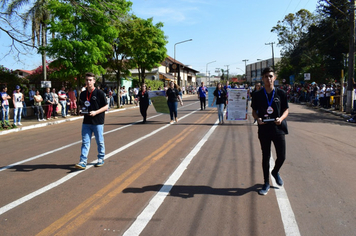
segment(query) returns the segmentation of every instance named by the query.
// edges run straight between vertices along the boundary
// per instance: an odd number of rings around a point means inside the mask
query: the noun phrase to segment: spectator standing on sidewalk
[[[129,95],[130,104],[133,104],[132,100],[133,101],[132,99],[133,95],[133,91],[132,87],[129,87],[128,91]]]
[[[59,117],[56,117],[57,113],[57,107],[59,103],[59,98],[55,88],[52,88],[52,92],[51,92],[53,99],[53,110],[52,114],[54,119],[56,119]]]
[[[319,97],[319,101],[320,107],[321,107],[325,108],[326,106],[325,94],[326,86],[324,83],[318,91]]]
[[[201,86],[199,87],[197,92],[198,96],[198,99],[200,99],[201,110],[205,110],[206,106],[206,92],[208,92],[207,88],[204,86],[204,82],[201,82]]]
[[[9,116],[9,101],[7,100],[11,99],[11,95],[10,97],[7,93],[7,88],[6,86],[2,86],[2,92],[0,93],[1,103],[1,109],[2,119],[3,125],[4,125],[8,126]],[[6,122],[8,124],[5,124],[5,120]]]
[[[68,95],[70,102],[70,109],[71,115],[76,115],[77,113],[76,114],[77,108],[77,101],[75,93],[72,88],[70,88],[68,94]]]
[[[82,127],[82,142],[80,159],[79,163],[74,166],[78,169],[85,169],[87,164],[87,157],[89,152],[91,139],[93,132],[98,148],[98,161],[95,165],[95,167],[101,167],[104,163],[105,149],[104,138],[103,134],[105,117],[105,112],[108,108],[108,106],[105,93],[94,86],[95,82],[95,74],[88,72],[85,76],[87,90],[80,94],[80,101],[81,113],[84,117]]]
[[[219,124],[224,124],[224,116],[223,118],[224,113],[224,109],[225,101],[227,97],[227,93],[226,92],[222,87],[221,83],[218,83],[214,92],[214,98],[212,103],[211,106],[213,106],[215,101],[216,101],[217,108],[218,110],[218,114]]]
[[[29,90],[29,95],[30,105],[33,106],[34,106],[34,96],[36,95],[36,91],[35,87],[32,87],[30,91]]]
[[[61,90],[58,91],[58,95],[59,103],[61,106],[61,114],[63,118],[66,118],[67,114],[66,109],[67,111],[66,107],[67,101],[67,97],[65,89],[64,85],[63,87],[62,85]]]
[[[54,102],[52,94],[50,91],[50,88],[46,88],[46,91],[44,95],[44,101],[46,105],[46,119],[49,120],[51,119],[51,115],[53,111],[53,106]]]
[[[175,122],[173,121],[178,122],[177,113],[178,101],[180,101],[181,106],[183,106],[183,102],[181,97],[177,88],[175,88],[175,83],[172,81],[170,81],[170,87],[167,89],[166,94],[167,99],[168,97],[167,104],[169,108],[171,121],[170,120],[170,124],[172,124]],[[173,118],[174,115],[174,120]]]
[[[273,141],[276,151],[277,157],[274,168],[271,173],[279,186],[283,186],[283,181],[279,174],[280,169],[285,161],[286,149],[285,135],[288,134],[287,126],[285,120],[288,115],[288,103],[286,93],[282,90],[274,87],[274,82],[276,79],[273,68],[269,67],[263,70],[262,75],[262,79],[264,83],[264,88],[256,92],[252,98],[252,107],[253,111],[252,114],[255,119],[257,119],[258,125],[258,138],[259,138],[262,151],[262,163],[264,180],[264,184],[262,188],[259,192],[260,195],[266,195],[270,188],[269,179],[269,175],[271,152],[271,144]]]
[[[330,102],[331,96],[331,92],[332,90],[330,84],[327,84],[325,91],[325,106],[327,109],[331,108]]]
[[[143,118],[143,124],[146,123],[147,115],[147,110],[149,106],[149,95],[147,90],[147,86],[146,84],[142,84],[141,89],[138,94],[140,95],[137,98],[136,106],[137,106],[139,101],[140,106],[140,112]]]
[[[40,94],[39,90],[36,90],[36,94],[34,96],[34,102],[35,110],[37,115],[38,121],[44,121],[44,114],[42,106],[42,104],[41,104],[43,100],[42,96]]]
[[[21,126],[21,117],[23,106],[24,97],[22,93],[20,91],[20,86],[16,84],[15,91],[13,94],[14,113],[14,123],[15,127],[17,123],[18,126]]]

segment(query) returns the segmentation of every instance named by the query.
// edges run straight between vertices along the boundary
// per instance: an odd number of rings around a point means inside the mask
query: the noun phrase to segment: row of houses
[[[197,79],[197,75],[198,71],[192,68],[191,66],[183,64],[182,62],[175,60],[171,57],[167,56],[164,61],[160,63],[160,66],[154,68],[150,71],[145,71],[145,79],[152,80],[160,80],[166,84],[172,80],[179,84],[181,86],[186,86],[184,87],[192,86],[196,86],[198,82]],[[35,70],[28,70],[18,69],[14,71],[19,77],[26,77],[32,74]],[[138,77],[138,69],[130,69],[131,77]],[[171,65],[175,64],[178,68],[174,68],[181,73],[179,73],[180,80],[178,80],[178,72],[172,72],[172,66]]]

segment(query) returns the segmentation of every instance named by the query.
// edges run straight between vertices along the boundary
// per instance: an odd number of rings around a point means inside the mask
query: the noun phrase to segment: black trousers
[[[203,110],[205,110],[206,104],[206,97],[200,97],[201,110],[205,109]]]
[[[273,171],[273,172],[278,173],[284,162],[286,158],[286,148],[285,135],[283,134],[274,135],[266,134],[259,134],[258,136],[260,141],[262,152],[262,162],[263,174],[265,183],[269,183],[269,171],[270,167],[271,147],[271,143],[273,142],[276,151],[277,157]]]
[[[143,121],[146,121],[147,115],[147,111],[149,104],[144,103],[140,103],[140,112],[143,117]]]

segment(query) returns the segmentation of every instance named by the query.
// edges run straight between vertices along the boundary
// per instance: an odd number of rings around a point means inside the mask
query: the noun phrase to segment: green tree
[[[285,16],[283,20],[277,22],[277,25],[272,28],[271,32],[274,32],[278,34],[278,44],[282,47],[282,51],[284,54],[290,52],[296,48],[298,44],[300,39],[307,33],[310,26],[315,23],[315,17],[312,13],[305,9],[300,9],[296,14],[291,13]]]
[[[26,12],[21,15],[21,19],[23,20],[23,23],[25,30],[29,22],[31,22],[32,28],[32,34],[31,38],[32,42],[32,46],[37,48],[43,46],[41,47],[46,47],[47,37],[47,22],[50,16],[47,7],[48,0],[36,0],[33,4]],[[23,5],[30,4],[28,0],[12,0],[7,6],[6,12],[10,18],[15,15],[19,14],[17,13]],[[42,58],[43,75],[44,81],[47,78],[46,73],[46,52],[41,50]],[[37,39],[37,47],[34,45]],[[7,4],[3,3],[3,7]]]
[[[154,25],[152,22],[153,21],[152,17],[146,20],[134,16],[133,19],[134,23],[132,29],[132,56],[130,61],[138,68],[139,74],[139,81],[144,83],[145,79],[145,70],[151,70],[158,65],[166,58],[167,54],[166,46],[167,42],[166,37],[161,29],[163,27],[163,23],[160,22]]]
[[[128,59],[132,56],[132,40],[133,42],[132,30],[133,22],[131,18],[123,22],[121,22],[116,26],[119,32],[117,38],[113,42],[112,49],[112,54],[109,55],[107,63],[104,65],[108,68],[107,71],[109,73],[115,73],[115,79],[117,83],[118,91],[121,86],[121,76],[127,77],[126,76],[130,75],[131,64]],[[118,108],[121,105],[120,101],[121,97],[118,95],[119,100],[117,104]]]
[[[50,12],[53,17],[49,23],[49,29],[51,33],[55,34],[55,37],[51,39],[49,44],[45,49],[54,60],[50,66],[60,69],[52,74],[57,77],[67,80],[71,79],[73,83],[76,79],[78,87],[84,83],[84,73],[90,71],[97,75],[104,74],[105,70],[101,64],[107,62],[107,57],[112,54],[112,46],[114,39],[118,37],[117,22],[125,18],[131,6],[130,2],[123,1],[107,0],[103,5],[101,1],[89,0],[80,8],[71,1],[65,1],[49,0],[49,6]]]
[[[319,1],[318,12],[321,18],[318,24],[310,30],[310,45],[313,47],[318,49],[318,53],[323,56],[323,66],[325,73],[325,78],[340,78],[341,71],[344,67],[344,62],[345,54],[348,53],[349,45],[349,20],[348,13],[350,9],[350,3],[346,0],[322,0]]]

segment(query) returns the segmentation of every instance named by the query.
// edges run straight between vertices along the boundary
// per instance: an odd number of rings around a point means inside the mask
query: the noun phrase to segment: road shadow
[[[346,122],[344,118],[340,117],[334,115],[319,111],[314,112],[316,113],[296,113],[290,112],[287,118],[287,122],[294,122],[313,123],[331,123],[346,126],[350,126],[351,123]]]
[[[165,189],[169,189],[169,196],[176,197],[187,198],[191,198],[198,194],[210,195],[231,196],[241,196],[251,192],[258,192],[262,188],[263,184],[257,184],[247,188],[213,188],[209,186],[194,186],[176,185],[171,188],[169,186],[165,186],[161,184],[146,186],[139,188],[127,188],[123,190],[123,193],[141,193],[148,192],[153,191],[151,192],[165,191]]]
[[[79,170],[75,168],[75,165],[71,164],[65,164],[61,165],[53,164],[40,164],[36,165],[19,165],[13,166],[7,169],[21,172],[29,172],[37,170],[46,169],[62,169],[69,170],[69,173],[72,172]]]

